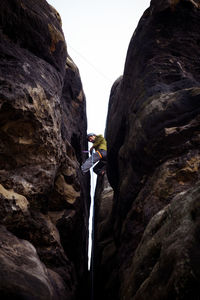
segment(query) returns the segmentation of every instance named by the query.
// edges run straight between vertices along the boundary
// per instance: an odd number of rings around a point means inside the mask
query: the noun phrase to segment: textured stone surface
[[[181,192],[162,210],[153,217],[147,227],[140,243],[135,253],[130,269],[130,274],[126,273],[126,278],[122,293],[125,300],[138,299],[147,299],[150,292],[153,299],[198,299],[200,294],[199,265],[200,256],[199,245],[199,236],[200,194],[199,181],[196,187],[186,192]]]
[[[71,297],[73,291],[67,290],[62,278],[56,273],[46,268],[44,264],[42,264],[38,256],[35,248],[27,241],[18,239],[10,233],[2,226],[0,226],[1,239],[0,246],[0,282],[1,280],[0,289],[1,299],[53,299],[63,299],[68,296]]]
[[[84,158],[81,151],[86,149],[86,132],[87,124],[85,110],[85,98],[78,69],[68,54],[65,39],[62,31],[60,16],[45,0],[39,1],[31,0],[21,1],[17,0],[7,1],[3,0],[0,4],[0,135],[0,209],[1,223],[11,232],[19,238],[27,240],[34,246],[40,259],[50,271],[53,277],[61,277],[66,291],[65,296],[56,297],[60,299],[75,299],[78,291],[86,278],[87,268],[87,243],[88,205],[89,201],[88,188],[88,177],[82,178],[79,169],[80,164]],[[43,299],[49,299],[46,295]],[[4,289],[0,288],[2,294]]]
[[[93,266],[92,271],[94,275],[94,292],[98,287],[100,281],[102,286],[107,285],[107,282],[103,280],[108,278],[105,275],[110,273],[114,266],[113,261],[114,261],[113,257],[115,253],[116,249],[115,244],[113,240],[112,223],[113,191],[113,190],[108,181],[106,173],[104,176],[98,176],[95,194],[94,209],[94,223],[96,224],[95,228],[94,237],[93,261]],[[101,293],[102,289],[101,289],[94,293],[94,298],[100,298],[102,297]]]
[[[111,92],[107,122],[108,162],[108,178],[114,190],[114,197],[112,215],[113,224],[112,228],[116,251],[113,257],[115,267],[105,274],[103,281],[107,284],[102,288],[101,283],[97,288],[97,296],[101,289],[101,296],[105,299],[130,299],[126,295],[128,291],[133,289],[131,280],[127,284],[127,278],[132,270],[134,254],[140,242],[145,229],[152,217],[168,205],[175,196],[192,188],[200,178],[200,90],[200,74],[199,65],[200,49],[199,45],[200,11],[197,5],[199,1],[152,1],[150,8],[145,11],[131,40],[127,55],[123,77],[119,78],[113,85]],[[162,290],[162,283],[158,275],[153,285]],[[152,295],[151,287],[145,285],[145,295]],[[137,298],[131,294],[132,299],[146,299],[141,292]],[[187,292],[187,284],[183,285],[182,295]],[[107,266],[102,260],[101,270]],[[162,299],[153,294],[153,299]],[[167,295],[167,290],[164,299],[169,299]],[[138,276],[135,271],[133,277]]]

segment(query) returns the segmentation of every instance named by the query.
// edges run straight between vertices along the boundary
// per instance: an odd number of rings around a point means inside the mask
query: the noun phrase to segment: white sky
[[[79,69],[84,90],[86,97],[88,125],[88,132],[93,132],[97,134],[104,134],[107,112],[110,91],[113,83],[123,72],[127,50],[131,38],[140,18],[145,10],[150,4],[150,0],[65,0],[47,0],[48,3],[55,7],[61,16],[62,20],[64,34],[67,44],[69,54]]]

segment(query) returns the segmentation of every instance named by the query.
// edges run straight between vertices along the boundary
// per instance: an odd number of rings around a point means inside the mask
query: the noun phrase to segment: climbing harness
[[[100,151],[97,150],[96,152],[98,153],[101,159],[103,158],[102,153],[101,155]]]

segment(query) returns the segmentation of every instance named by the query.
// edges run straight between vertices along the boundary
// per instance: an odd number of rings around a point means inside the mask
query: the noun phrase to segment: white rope
[[[89,235],[88,240],[89,238],[88,253],[88,270],[90,270],[91,286],[91,300],[94,300],[94,233],[95,213],[94,198],[95,188],[95,177],[93,169],[96,164],[96,162],[94,165],[94,159],[93,154],[94,156],[94,150],[92,150],[91,157],[92,166],[90,169],[90,179],[91,177],[90,184],[90,192],[91,202],[90,207],[89,226]],[[88,151],[83,151],[86,152],[90,152]]]
[[[91,250],[91,300],[94,300],[94,207],[95,209],[94,204],[94,172],[92,167],[91,171],[91,204],[92,222],[92,233]],[[93,153],[94,153],[92,149],[92,165],[93,167]]]

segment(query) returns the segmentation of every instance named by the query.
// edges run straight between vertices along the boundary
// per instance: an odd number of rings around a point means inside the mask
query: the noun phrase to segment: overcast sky
[[[111,87],[114,82],[123,72],[126,55],[129,43],[138,22],[146,8],[150,6],[150,0],[65,0],[47,0],[47,2],[55,7],[61,16],[64,32],[69,54],[79,69],[84,91],[86,96],[88,124],[88,132],[93,132],[97,134],[104,133],[108,104]]]

